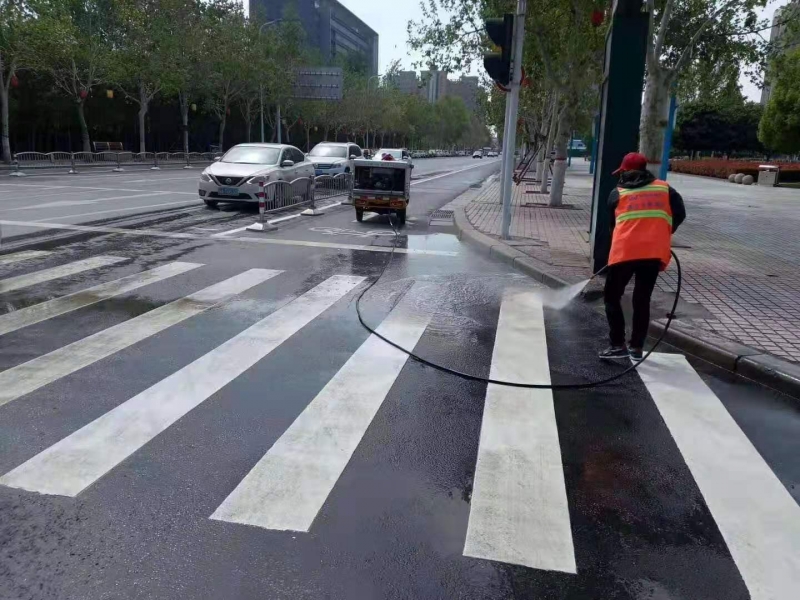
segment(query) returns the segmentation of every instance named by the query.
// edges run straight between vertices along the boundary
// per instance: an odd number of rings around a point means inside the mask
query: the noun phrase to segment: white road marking
[[[97,256],[30,273],[0,280],[0,293],[9,292],[56,279],[80,273],[89,270],[111,265],[128,260],[128,258],[109,256]]]
[[[576,564],[552,392],[548,390],[514,388],[489,384],[487,389],[464,555],[539,569],[576,573]],[[534,293],[508,289],[501,305],[489,377],[495,379],[548,384],[550,379],[543,310],[540,298]]]
[[[118,200],[125,200],[134,198],[155,196],[168,194],[171,192],[150,192],[146,193],[118,196],[81,200],[61,200],[28,206],[6,209],[0,209],[0,212],[7,212],[25,210],[35,210],[53,208],[88,205],[102,202]]]
[[[130,229],[110,227],[78,225],[59,223],[47,223],[36,221],[22,221],[0,220],[0,225],[9,225],[34,228],[67,230],[98,233],[111,233],[138,236],[144,236],[205,241],[223,241],[237,243],[248,243],[268,245],[300,246],[324,248],[366,251],[384,253],[393,251],[391,247],[359,245],[351,244],[305,241],[258,237],[249,237],[235,238],[208,236],[143,229]],[[458,252],[420,249],[396,248],[395,253],[399,254],[441,256],[458,256]]]
[[[48,186],[33,184],[14,184],[0,183],[0,186],[10,186],[41,189],[60,189],[91,190],[107,191],[118,192],[145,192],[148,190],[119,188],[97,187],[78,186],[72,185]]]
[[[56,217],[38,220],[37,222],[47,222],[53,219],[76,218],[112,213],[133,212],[146,209],[166,207],[167,206],[172,206],[192,204],[197,204],[197,200],[190,200],[169,202],[149,205],[144,205],[103,210],[77,214],[63,215]],[[203,208],[201,206],[197,208]]]
[[[459,170],[448,172],[425,179],[418,180],[412,181],[410,185],[412,186],[431,181],[456,174],[492,164],[500,162],[500,160],[495,161],[485,162],[481,164],[464,168]]]
[[[308,531],[408,359],[407,355],[372,335],[356,351],[212,515],[212,519],[251,525],[278,530]],[[428,324],[430,316],[419,312],[406,296],[378,328],[379,332],[406,348],[414,348]]]
[[[202,266],[201,264],[181,262],[175,262],[146,271],[134,274],[94,286],[78,292],[0,315],[0,336],[27,326],[88,306],[113,297],[194,269]]]
[[[212,237],[223,237],[227,236],[245,231],[251,225],[246,225],[238,228],[218,233],[211,236]],[[268,221],[269,224],[275,224],[297,218],[302,216],[302,212],[274,219]],[[316,211],[323,211],[336,206],[340,206],[342,202],[338,202],[322,207],[318,207]]]
[[[29,250],[31,251],[22,251],[4,255],[0,255],[0,265],[12,264],[23,261],[35,258],[39,258],[51,255],[53,252],[47,251]]]
[[[365,278],[352,276],[334,276],[250,327],[208,353],[55,444],[0,478],[0,484],[48,494],[75,496],[92,484],[175,422],[250,368],[361,283]]]
[[[192,177],[161,178],[155,177],[147,179],[127,180],[121,181],[120,183],[128,184],[135,183],[158,183],[166,181],[199,181],[199,175]]]
[[[653,353],[637,370],[659,410],[697,484],[739,570],[753,600],[794,600],[800,589],[800,507],[773,472],[723,405],[682,355]]]
[[[204,311],[277,275],[283,271],[260,269],[251,269],[233,277],[175,301],[77,341],[0,373],[0,407],[41,387],[77,371]]]

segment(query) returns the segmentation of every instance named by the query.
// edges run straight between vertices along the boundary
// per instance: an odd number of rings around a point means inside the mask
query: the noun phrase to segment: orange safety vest
[[[619,201],[615,211],[615,223],[608,265],[635,260],[650,259],[659,259],[661,263],[661,270],[665,270],[670,261],[671,239],[673,218],[669,200],[669,186],[665,181],[655,180],[648,185],[631,189],[618,187]]]

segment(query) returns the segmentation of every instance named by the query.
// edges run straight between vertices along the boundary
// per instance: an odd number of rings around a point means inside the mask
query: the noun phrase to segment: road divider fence
[[[190,169],[197,165],[209,164],[222,154],[218,153],[184,152],[121,152],[105,151],[103,152],[52,152],[48,153],[32,152],[21,152],[14,155],[11,176],[24,176],[27,171],[54,170],[64,170],[69,174],[76,174],[85,169],[99,169],[106,168],[115,172],[121,172],[128,168],[147,168],[158,171],[161,167],[179,167]]]

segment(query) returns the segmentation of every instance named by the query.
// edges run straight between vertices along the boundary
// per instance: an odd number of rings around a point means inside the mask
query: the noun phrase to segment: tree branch
[[[676,76],[690,55],[697,40],[709,25],[725,10],[741,0],[728,0],[719,8],[700,26],[691,39],[681,55],[678,61],[672,69],[672,77]]]
[[[649,15],[648,34],[646,44],[646,64],[649,69],[652,68],[655,62],[654,43],[653,41],[655,12],[655,0],[647,0],[647,7]]]
[[[653,50],[655,60],[659,60],[662,52],[668,26],[671,19],[671,14],[674,3],[674,0],[667,0],[664,9],[658,33]]]

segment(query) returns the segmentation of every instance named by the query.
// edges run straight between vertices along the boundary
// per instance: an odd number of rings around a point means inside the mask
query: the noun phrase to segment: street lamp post
[[[371,76],[368,80],[366,90],[367,94],[367,102],[368,104],[369,96],[370,84],[373,79],[380,79],[380,75]],[[366,149],[369,149],[369,125],[367,122],[365,142]]]

